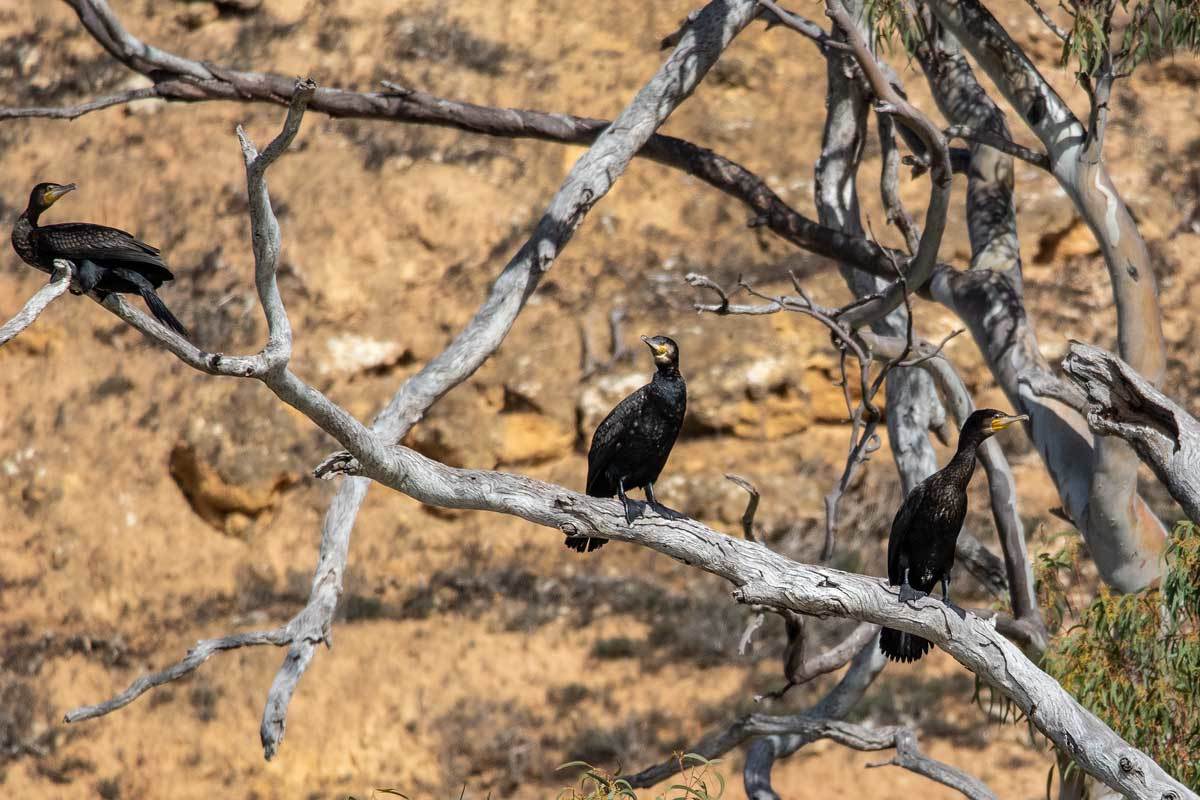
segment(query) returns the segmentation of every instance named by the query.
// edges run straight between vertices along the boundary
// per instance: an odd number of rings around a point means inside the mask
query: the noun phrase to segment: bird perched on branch
[[[961,617],[965,618],[965,612],[949,600],[948,590],[956,545],[968,508],[967,488],[975,468],[977,449],[992,435],[1029,418],[1025,415],[1012,416],[993,409],[981,409],[971,414],[962,426],[955,455],[945,467],[927,478],[911,490],[894,518],[888,545],[888,578],[891,585],[900,587],[899,601],[908,602],[927,596],[940,581],[943,601]],[[921,658],[931,647],[930,641],[909,633],[884,627],[880,639],[880,649],[889,659],[907,662]]]
[[[14,249],[25,262],[44,272],[54,273],[54,259],[73,261],[78,289],[71,289],[76,293],[127,293],[140,295],[156,319],[181,335],[186,335],[186,329],[154,291],[174,276],[160,257],[160,251],[122,230],[89,223],[70,223],[38,226],[39,216],[64,195],[76,189],[75,184],[39,183],[31,192],[28,206],[15,223],[11,238]]]
[[[665,464],[682,426],[686,407],[686,384],[679,371],[679,347],[673,340],[665,336],[643,337],[642,341],[651,349],[657,370],[650,383],[638,389],[620,402],[598,426],[593,436],[588,456],[587,494],[596,497],[618,496],[623,504],[627,523],[632,524],[640,512],[640,503],[627,497],[626,489],[643,487],[648,503],[665,516],[678,516],[675,512],[660,505],[654,497],[653,486]],[[565,545],[580,553],[600,548],[608,540],[583,536],[567,536]]]

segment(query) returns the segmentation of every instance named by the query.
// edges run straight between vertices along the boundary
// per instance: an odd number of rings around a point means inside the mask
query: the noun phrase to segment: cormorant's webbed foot
[[[916,589],[906,582],[900,588],[898,598],[901,603],[908,603],[918,600],[927,596],[927,593]]]
[[[967,611],[947,598],[943,598],[943,602],[946,606],[963,620],[966,620]]]
[[[93,291],[98,285],[103,275],[103,271],[100,266],[89,260],[80,260],[76,266],[76,279],[78,291],[77,294],[87,294]]]
[[[675,520],[687,519],[686,515],[670,508],[655,501],[650,501],[650,507],[660,516],[666,519]]]
[[[644,513],[646,503],[632,499],[622,493],[620,493],[620,499],[623,505],[625,518],[628,525],[632,525],[636,519]]]
[[[941,580],[942,592],[942,600],[944,604],[958,615],[961,619],[966,620],[966,611],[951,601],[948,595],[949,583],[949,579],[948,575],[944,575]]]

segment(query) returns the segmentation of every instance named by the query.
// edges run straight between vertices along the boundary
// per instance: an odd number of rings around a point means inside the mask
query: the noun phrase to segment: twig
[[[134,89],[94,99],[74,106],[62,107],[0,107],[0,120],[28,118],[42,118],[72,120],[92,112],[145,99],[158,97],[158,89],[154,86],[135,88]]]
[[[179,661],[162,670],[145,675],[134,681],[126,690],[103,702],[93,705],[79,707],[67,713],[64,719],[65,723],[74,723],[102,716],[126,706],[151,689],[182,678],[196,670],[212,656],[220,652],[250,646],[266,645],[283,646],[291,643],[291,636],[285,627],[271,630],[231,635],[219,638],[200,641]]]
[[[1055,22],[1036,0],[1024,0],[1037,15],[1050,31],[1063,42],[1067,42],[1070,38],[1070,34]]]
[[[853,630],[839,643],[808,659],[799,658],[790,663],[785,653],[785,677],[787,682],[779,688],[754,697],[756,702],[779,699],[795,686],[803,684],[819,676],[839,669],[851,660],[855,654],[872,642],[880,627],[869,623],[862,623]]]
[[[754,530],[754,519],[760,500],[759,492],[753,483],[739,475],[726,473],[725,478],[748,493],[749,497],[741,521],[744,536],[749,542],[760,542]]]
[[[824,54],[828,55],[831,50],[847,51],[851,49],[848,45],[833,38],[817,24],[808,19],[782,8],[770,0],[758,0],[760,6],[769,12],[767,25],[768,29],[777,25],[785,27],[813,41]]]
[[[947,139],[957,139],[986,146],[998,150],[1048,172],[1053,168],[1049,156],[1045,153],[1037,151],[1019,144],[1000,135],[963,125],[952,125],[943,131]]]
[[[63,260],[54,260],[55,268],[50,281],[31,296],[17,313],[0,327],[0,347],[5,344],[26,329],[36,320],[49,304],[67,291],[70,287],[73,271],[71,262]]]
[[[983,782],[954,767],[924,755],[918,747],[916,735],[911,729],[903,727],[873,728],[833,719],[819,718],[802,714],[788,717],[773,717],[765,715],[750,715],[737,720],[725,730],[717,732],[688,750],[710,759],[715,758],[750,738],[764,736],[801,735],[810,741],[828,739],[855,750],[871,752],[895,748],[896,754],[890,761],[870,766],[895,765],[914,772],[958,791],[971,800],[995,800],[996,796]],[[674,773],[658,768],[651,768],[628,779],[634,788],[652,785]]]

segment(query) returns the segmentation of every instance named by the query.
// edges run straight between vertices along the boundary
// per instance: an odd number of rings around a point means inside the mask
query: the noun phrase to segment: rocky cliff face
[[[747,616],[715,581],[625,546],[578,558],[552,533],[508,518],[428,509],[394,493],[373,490],[359,519],[335,650],[320,652],[294,703],[281,755],[262,763],[256,721],[281,653],[261,649],[218,656],[191,679],[159,690],[113,716],[67,729],[58,722],[66,709],[103,698],[183,654],[195,639],[282,622],[304,602],[329,488],[307,474],[333,444],[259,387],[191,373],[85,298],[65,297],[0,354],[0,607],[0,747],[5,791],[13,797],[342,797],[386,786],[416,796],[545,797],[564,782],[552,768],[576,757],[630,770],[667,755],[777,683],[782,631],[769,624],[749,657],[735,652]],[[739,205],[674,171],[639,161],[582,226],[497,355],[410,434],[409,445],[454,465],[515,469],[582,489],[589,434],[612,403],[651,374],[637,334],[668,333],[680,343],[691,394],[689,424],[659,487],[663,502],[735,532],[745,498],[723,473],[745,474],[764,492],[759,521],[772,546],[810,558],[820,542],[821,501],[845,457],[844,410],[825,331],[795,316],[723,319],[695,315],[687,271],[783,289],[789,268],[830,305],[847,298],[832,266],[747,227]],[[282,283],[298,338],[294,367],[364,419],[468,320],[498,269],[523,238],[579,149],[418,127],[326,119],[313,115],[270,181],[284,236]],[[660,61],[656,43],[690,9],[687,3],[482,3],[126,0],[113,6],[139,37],[192,56],[366,90],[383,78],[455,98],[600,116],[615,114]],[[0,212],[11,219],[37,180],[81,184],[50,216],[117,224],[162,247],[178,278],[163,294],[205,348],[232,351],[254,348],[265,333],[254,299],[242,166],[232,127],[240,121],[261,141],[278,127],[279,109],[226,103],[186,106],[149,101],[75,120],[0,123]],[[1195,397],[1196,207],[1200,67],[1184,58],[1146,68],[1119,92],[1108,149],[1116,177],[1156,252],[1172,354],[1170,389],[1186,403]],[[754,25],[667,127],[755,169],[799,209],[811,208],[812,164],[819,146],[825,67],[804,40]],[[1112,344],[1108,287],[1092,241],[1048,177],[1016,166],[1028,292],[1050,358],[1072,337]],[[1048,760],[1011,728],[979,728],[968,675],[941,657],[881,681],[865,711],[875,719],[917,719],[931,755],[971,767],[1003,795],[1040,793]],[[133,84],[79,28],[66,4],[43,2],[0,10],[0,104],[60,105]],[[845,504],[839,565],[878,572],[898,489],[886,450],[875,458]],[[919,778],[858,769],[869,758],[819,746],[780,769],[778,786],[792,797],[824,796],[833,784],[882,797]],[[1060,531],[1037,457],[1012,446],[1026,516]],[[11,255],[0,263],[0,309],[14,310],[44,279]],[[1003,404],[964,336],[949,346],[981,403]],[[994,4],[1013,30],[1048,66],[1055,54],[1015,2]],[[919,330],[936,339],[956,325],[942,308],[919,304]],[[965,263],[966,231],[953,224],[942,257]],[[609,314],[620,309],[620,356],[610,362]],[[917,212],[928,188],[905,180],[904,199]],[[917,75],[907,74],[910,96],[931,109]],[[822,688],[794,689],[787,701],[799,708]],[[1070,77],[1055,72],[1056,83],[1078,102]],[[879,235],[884,215],[867,199]]]

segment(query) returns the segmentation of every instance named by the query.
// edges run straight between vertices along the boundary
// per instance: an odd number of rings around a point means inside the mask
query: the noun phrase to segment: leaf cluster
[[[1195,699],[1200,680],[1200,527],[1183,522],[1176,527],[1166,553],[1166,571],[1159,586],[1136,594],[1118,595],[1104,588],[1082,615],[1078,624],[1056,639],[1045,660],[1046,670],[1083,704],[1121,735],[1145,751],[1170,773],[1193,789],[1200,789],[1200,706]]]
[[[1111,58],[1118,74],[1127,74],[1142,62],[1172,55],[1180,51],[1200,51],[1200,4],[1193,0],[1072,0],[1067,11],[1072,15],[1073,21],[1061,51],[1060,62],[1062,66],[1075,65],[1076,72],[1082,75],[1095,77],[1103,70],[1106,57]]]
[[[696,753],[676,753],[676,758],[680,766],[679,779],[664,792],[656,796],[654,800],[720,800],[726,789],[725,778],[712,768],[720,761],[707,759]],[[557,800],[638,800],[637,795],[628,781],[582,761],[575,761],[559,766],[559,770],[580,768],[581,772],[576,786],[564,788]]]

